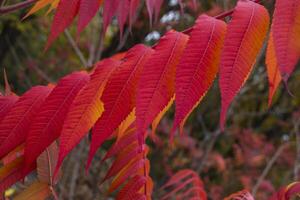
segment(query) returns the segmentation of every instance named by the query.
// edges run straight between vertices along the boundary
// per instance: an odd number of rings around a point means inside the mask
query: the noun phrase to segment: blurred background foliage
[[[299,179],[300,157],[300,134],[299,130],[300,120],[300,76],[298,67],[289,81],[289,88],[294,96],[290,96],[284,87],[280,87],[275,96],[273,105],[269,108],[267,104],[268,94],[268,84],[264,61],[265,53],[264,48],[257,60],[254,72],[234,102],[229,112],[227,127],[225,133],[220,133],[218,128],[220,104],[220,98],[217,78],[212,87],[200,105],[190,116],[185,127],[185,135],[176,138],[174,147],[170,148],[168,137],[173,122],[174,106],[162,120],[158,129],[156,142],[148,141],[152,148],[150,152],[151,170],[151,175],[155,183],[154,200],[162,193],[158,189],[167,179],[170,175],[180,169],[190,168],[198,172],[203,180],[210,199],[218,199],[243,188],[247,188],[255,194],[258,199],[264,199],[280,187]],[[139,42],[152,46],[168,30],[172,28],[180,31],[192,26],[198,16],[203,13],[214,16],[235,6],[236,0],[188,0],[184,1],[185,6],[183,14],[176,0],[165,0],[158,21],[150,27],[146,6],[139,8],[139,15],[130,31],[129,27],[125,28],[124,36],[121,40],[116,21],[110,26],[105,38],[101,39],[101,10],[81,35],[76,38],[75,27],[71,26],[46,52],[44,49],[51,24],[53,13],[45,16],[46,10],[22,20],[28,9],[20,10],[16,12],[0,16],[0,56],[1,76],[5,67],[11,87],[14,92],[20,95],[34,85],[53,83],[65,75],[76,70],[91,70],[91,66],[97,61],[128,49]],[[62,178],[58,184],[57,189],[60,199],[109,199],[106,193],[107,185],[99,185],[110,163],[104,163],[100,165],[100,160],[110,143],[105,144],[99,152],[88,174],[84,174],[84,165],[88,150],[89,138],[85,138],[70,155],[65,163]],[[274,2],[270,0],[264,3],[272,15]],[[17,3],[19,0],[7,0],[2,2],[3,5]],[[19,183],[15,188],[22,188],[23,183]],[[1,91],[5,87],[1,78]]]

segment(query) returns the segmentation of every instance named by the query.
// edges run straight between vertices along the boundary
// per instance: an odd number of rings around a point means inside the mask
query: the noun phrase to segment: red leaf
[[[80,1],[81,0],[60,0],[51,26],[51,29],[46,46],[47,50],[50,46],[59,35],[70,25],[77,14],[79,9]]]
[[[155,0],[154,12],[155,22],[156,23],[158,19],[161,7],[163,3],[163,0]]]
[[[4,118],[14,105],[16,103],[19,98],[18,96],[14,95],[10,95],[8,96],[0,96],[0,122],[1,122],[3,118]]]
[[[155,5],[155,1],[157,0],[146,0],[146,4],[149,16],[150,24],[152,27],[152,21]]]
[[[279,69],[285,83],[286,83],[289,77],[293,71],[299,59],[300,53],[300,0],[276,0],[275,9],[273,16],[272,31],[274,42],[277,61],[278,61]]]
[[[111,22],[112,18],[114,17],[116,13],[118,8],[118,4],[119,0],[106,0],[104,1],[103,18],[103,34],[105,34],[108,26]]]
[[[105,107],[105,111],[101,117],[97,122],[93,130],[92,140],[87,166],[88,167],[95,153],[99,147],[113,132],[123,120],[125,120],[135,106],[135,101],[136,87],[138,79],[145,63],[149,56],[152,54],[153,50],[143,45],[138,45],[129,50],[124,59],[124,61],[117,70],[114,71],[111,76],[103,93],[102,99],[104,103]]]
[[[176,71],[176,101],[175,99],[176,107],[175,120],[173,128],[174,129],[180,125],[180,133],[182,133],[183,126],[188,116],[192,111],[200,102],[212,84],[217,74],[221,51],[226,31],[226,24],[222,21],[206,15],[201,15],[198,19],[190,34],[190,38]]]
[[[220,122],[221,129],[223,130],[226,118],[226,114],[229,107],[235,96],[243,85],[251,72],[257,56],[262,46],[269,24],[269,15],[267,10],[262,6],[256,3],[249,1],[239,1],[232,16],[232,19],[228,26],[227,33],[225,37],[224,46],[221,57],[220,76],[221,101],[222,103]]]
[[[161,38],[160,42],[155,46],[155,52],[150,57],[144,68],[138,85],[137,96],[137,102],[136,113],[138,132],[139,136],[141,137],[148,127],[159,113],[166,107],[174,94],[175,86],[175,70],[188,39],[188,35],[174,31],[169,31],[165,36]]]
[[[36,159],[52,142],[58,138],[60,134],[67,114],[70,106],[76,96],[82,87],[87,83],[89,79],[89,75],[85,72],[75,72],[61,79],[51,93],[46,99],[37,114],[39,117],[35,118],[33,121],[26,139],[25,154],[25,164],[27,168],[34,163]]]
[[[133,23],[136,16],[136,13],[138,8],[140,4],[140,0],[130,0],[129,19],[129,25],[131,30]]]
[[[109,77],[116,67],[120,65],[120,61],[116,61],[111,59],[104,59],[97,64],[95,70],[91,76],[90,80],[81,90],[75,98],[71,105],[63,126],[62,132],[60,138],[60,147],[59,156],[54,175],[55,178],[62,162],[65,157],[80,141],[88,132],[102,114],[103,110],[103,104],[100,99],[101,97],[107,81]]]
[[[270,108],[272,101],[273,97],[281,81],[281,77],[275,53],[275,49],[274,44],[272,31],[271,31],[269,39],[268,44],[266,55],[266,62],[267,72],[269,83],[269,94],[268,105]]]
[[[105,180],[110,178],[114,176],[119,172],[128,164],[134,159],[138,159],[136,158],[142,159],[143,157],[144,152],[139,152],[139,149],[137,143],[133,143],[135,144],[129,146],[129,148],[124,149],[116,158],[108,171],[104,179]]]
[[[127,20],[129,14],[130,8],[130,0],[119,0],[119,4],[118,9],[117,16],[120,32],[120,38],[122,38],[124,29],[124,26]]]
[[[138,159],[130,165],[127,165],[126,168],[123,168],[116,177],[113,181],[109,189],[109,193],[113,192],[114,191],[129,178],[136,173],[139,169],[143,169],[145,164],[145,160],[143,159]]]
[[[223,199],[226,200],[254,200],[254,198],[249,191],[245,190],[244,190],[237,192]]]
[[[171,177],[169,181],[164,185],[160,189],[173,188],[170,190],[162,197],[159,199],[169,199],[173,196],[175,196],[177,200],[178,199],[195,199],[193,198],[199,199],[197,198],[206,200],[207,198],[206,192],[204,191],[203,187],[203,183],[201,179],[199,177],[196,172],[193,171],[188,169],[184,169],[179,171]]]
[[[136,175],[128,181],[124,187],[120,190],[116,198],[118,200],[135,200],[138,193],[136,192],[138,191],[145,185],[147,180],[146,177],[138,175]]]
[[[152,21],[153,15],[154,13],[155,21],[157,21],[159,14],[161,6],[162,6],[163,0],[146,0],[147,9],[149,14],[150,24],[151,25],[152,25]]]
[[[96,14],[102,2],[102,0],[80,0],[80,4],[78,13],[79,13],[77,29],[77,34],[79,35],[83,30],[89,23]]]
[[[123,136],[121,140],[116,141],[116,142],[109,150],[106,154],[104,158],[103,157],[103,161],[114,156],[119,153],[125,148],[130,145],[134,142],[136,141],[137,135],[135,133],[135,130],[131,130],[134,132],[134,134],[127,134]]]
[[[0,125],[0,159],[23,142],[25,141],[30,125],[39,109],[45,99],[51,91],[51,88],[44,86],[36,86],[31,89],[21,96],[17,102],[15,103],[13,107],[1,122]]]

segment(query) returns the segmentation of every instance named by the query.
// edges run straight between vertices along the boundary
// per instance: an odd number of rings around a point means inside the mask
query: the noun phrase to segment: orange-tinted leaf
[[[155,118],[168,104],[174,94],[175,88],[175,78],[176,66],[180,59],[188,39],[188,35],[171,30],[166,35],[161,38],[159,43],[154,47],[155,51],[150,57],[146,63],[143,71],[138,85],[137,96],[136,116],[137,122],[138,133],[141,141],[142,141],[142,135]]]
[[[300,0],[276,0],[275,8],[273,16],[272,31],[277,61],[278,63],[280,72],[284,82],[286,83],[289,77],[293,71],[299,59],[300,55]]]
[[[117,132],[117,139],[121,138],[129,127],[135,124],[136,117],[135,114],[135,107],[132,111],[126,118],[119,126]]]
[[[134,162],[130,165],[127,165],[127,167],[122,169],[114,179],[109,189],[109,193],[113,192],[114,191],[129,178],[133,175],[135,174],[135,172],[139,170],[144,168],[145,160],[143,159],[138,159],[138,160]]]
[[[23,18],[23,19],[26,18],[31,15],[37,12],[43,8],[47,6],[52,4],[55,0],[40,0],[35,3],[35,4],[30,10]]]
[[[135,200],[137,193],[141,188],[142,187],[146,184],[147,179],[144,176],[136,175],[128,181],[124,187],[120,190],[116,198],[118,200]]]
[[[89,75],[85,72],[75,72],[69,75],[68,75],[60,80],[57,85],[43,103],[37,114],[38,117],[34,119],[30,128],[28,135],[26,139],[25,154],[25,164],[27,168],[34,163],[37,158],[51,143],[58,138],[61,133],[64,122],[70,106],[74,99],[78,93],[82,88],[89,80]]]
[[[30,125],[37,113],[45,99],[51,91],[51,88],[44,86],[36,86],[31,89],[21,96],[1,122],[0,125],[0,158],[4,157],[8,153],[23,142],[25,141]]]
[[[274,44],[272,31],[271,31],[268,43],[266,55],[266,62],[267,72],[269,84],[269,94],[268,105],[270,108],[272,101],[273,97],[281,81],[281,77],[275,53],[275,49]]]
[[[38,181],[34,181],[29,187],[24,190],[19,194],[15,197],[13,198],[16,200],[40,200],[45,199],[51,195],[51,189],[50,189],[48,184],[43,182]]]
[[[160,121],[161,121],[162,118],[168,110],[169,110],[173,103],[175,99],[175,94],[171,99],[167,105],[156,117],[152,123],[152,133],[151,131],[152,137],[155,137],[154,134],[155,136],[155,133]]]
[[[267,10],[263,6],[248,0],[246,1],[239,1],[232,16],[232,19],[228,26],[227,33],[224,42],[224,46],[221,57],[220,76],[221,104],[222,104],[220,120],[220,126],[223,131],[226,119],[226,114],[229,107],[234,98],[247,79],[252,70],[254,63],[255,65],[256,58],[261,48],[269,26],[269,15]]]
[[[120,63],[121,62],[110,59],[104,59],[97,64],[95,70],[91,76],[90,80],[81,90],[75,98],[71,105],[63,126],[62,132],[60,137],[60,141],[59,156],[54,176],[56,175],[64,158],[80,141],[88,132],[96,122],[101,115],[104,109],[102,101],[100,100],[107,81],[111,74]]]
[[[4,165],[6,165],[11,162],[20,157],[24,155],[24,148],[25,144],[24,143],[18,146],[13,150],[8,153],[1,161]]]
[[[88,167],[96,151],[99,147],[113,132],[119,125],[131,112],[135,106],[136,91],[137,83],[144,65],[147,60],[153,51],[149,48],[143,45],[138,45],[129,50],[124,59],[124,62],[114,71],[109,79],[106,87],[103,93],[102,100],[104,104],[105,110],[103,114],[99,120],[98,120],[93,129],[92,141],[87,165]]]
[[[35,167],[36,166],[34,166],[24,173],[23,168],[23,162],[24,158],[22,157],[18,157],[13,161],[9,163],[1,168],[0,169],[0,194],[12,185],[23,178],[32,171]]]
[[[188,116],[191,112],[200,102],[212,84],[217,74],[221,51],[226,31],[226,24],[222,21],[206,15],[201,15],[198,19],[190,34],[190,38],[181,60],[176,70],[176,111],[175,116],[174,129],[180,126],[180,133],[182,133],[183,126]]]

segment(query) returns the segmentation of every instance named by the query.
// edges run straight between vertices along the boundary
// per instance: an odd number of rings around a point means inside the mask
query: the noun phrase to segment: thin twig
[[[298,179],[299,177],[300,161],[300,134],[299,130],[300,120],[296,120],[294,123],[294,131],[296,138],[296,157],[294,167],[294,180],[296,181],[300,180]]]
[[[87,67],[87,62],[84,56],[83,55],[83,54],[79,48],[71,35],[67,29],[64,32],[65,35],[68,41],[71,45],[75,52],[79,58],[84,67]]]
[[[209,156],[209,155],[213,148],[217,140],[217,139],[221,132],[220,129],[217,129],[217,130],[213,132],[210,140],[208,144],[204,154],[202,158],[199,166],[197,170],[198,175],[202,170],[205,165],[206,162]]]
[[[286,147],[289,146],[289,143],[284,143],[279,147],[273,156],[269,161],[263,171],[256,183],[252,190],[252,194],[255,198],[255,196],[262,182],[265,178],[281,154]]]
[[[6,14],[17,11],[18,10],[25,8],[36,2],[36,0],[26,0],[28,1],[21,2],[16,4],[3,7],[0,7],[0,15]]]

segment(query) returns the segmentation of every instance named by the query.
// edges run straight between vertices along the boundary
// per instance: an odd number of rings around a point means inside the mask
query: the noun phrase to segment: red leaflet
[[[138,193],[136,192],[138,191],[145,185],[147,180],[146,177],[140,175],[136,175],[128,181],[124,187],[120,190],[116,198],[116,199],[125,200],[135,200]]]
[[[162,6],[163,0],[146,0],[147,9],[149,14],[150,23],[152,26],[152,19],[154,13],[155,20],[155,22],[158,18],[161,6]]]
[[[140,4],[140,0],[130,0],[129,18],[129,22],[130,30],[133,24],[133,22],[137,14],[136,13],[138,8]]]
[[[61,132],[64,121],[69,110],[70,105],[82,87],[87,83],[89,79],[89,75],[85,72],[75,72],[61,79],[51,93],[46,99],[37,114],[38,117],[34,119],[31,126],[26,140],[25,153],[25,164],[27,168],[34,163],[36,159],[54,140],[58,138]]]
[[[127,20],[129,14],[130,8],[130,0],[119,0],[119,2],[117,16],[120,32],[120,38],[122,38],[123,34],[124,26]]]
[[[138,85],[137,96],[137,100],[136,115],[138,131],[139,136],[141,136],[159,113],[166,107],[174,94],[175,88],[175,75],[176,67],[187,42],[188,36],[182,33],[177,32],[172,30],[167,33],[162,37],[160,41],[155,47],[155,51],[150,57],[144,68]]]
[[[267,72],[269,84],[269,94],[268,105],[270,108],[272,101],[273,97],[281,81],[281,76],[279,70],[277,61],[275,53],[275,49],[274,44],[272,30],[270,33],[267,50],[266,55],[266,62]]]
[[[77,34],[79,35],[92,19],[95,15],[99,9],[100,5],[101,5],[103,0],[80,0],[80,5],[78,13],[79,16],[78,17]]]
[[[110,23],[112,19],[115,15],[118,8],[118,6],[119,0],[106,0],[104,1],[103,20],[103,34],[105,34],[108,26]]]
[[[249,1],[239,1],[232,16],[232,19],[228,26],[227,33],[224,42],[224,46],[221,57],[220,76],[219,85],[220,83],[222,109],[221,107],[220,126],[223,131],[226,118],[226,114],[230,104],[247,79],[251,71],[256,60],[257,55],[262,46],[269,24],[269,15],[267,10],[262,6],[256,3]]]
[[[285,83],[286,83],[293,70],[299,59],[300,53],[300,0],[276,0],[275,9],[273,17],[272,30],[275,48],[276,56],[279,67],[280,72],[283,79]]]
[[[138,157],[128,165],[120,171],[113,181],[109,189],[109,193],[111,193],[114,191],[129,178],[135,174],[135,173],[141,169],[143,169],[146,161],[143,159],[138,159]]]
[[[163,110],[159,113],[153,121],[151,127],[152,125],[152,130],[151,135],[152,139],[156,140],[157,142],[157,136],[155,134],[157,128],[159,124],[159,123],[167,111],[169,110],[173,103],[175,99],[175,94],[168,103],[167,106],[165,106]]]
[[[149,14],[150,25],[152,25],[152,20],[154,11],[155,3],[156,0],[146,0],[147,9]]]
[[[14,105],[13,107],[1,122],[0,125],[0,159],[23,142],[25,141],[31,123],[36,115],[37,112],[45,99],[51,91],[51,88],[44,86],[37,86],[32,88],[20,97],[18,101]]]
[[[161,7],[163,3],[163,0],[155,0],[154,12],[155,22],[155,24],[158,19]]]
[[[226,31],[226,24],[222,21],[206,15],[201,15],[198,19],[190,34],[190,38],[187,45],[186,49],[185,49],[179,64],[176,69],[176,101],[175,99],[176,107],[175,120],[173,130],[177,128],[180,124],[180,133],[182,133],[184,124],[188,116],[192,111],[200,102],[212,84],[217,74],[221,51]]]
[[[3,118],[7,115],[11,108],[12,108],[19,98],[18,96],[14,95],[10,95],[8,96],[0,96],[0,122],[1,122]]]
[[[102,100],[105,106],[105,110],[103,114],[96,124],[93,130],[92,140],[87,166],[88,167],[95,153],[99,147],[113,132],[119,125],[130,113],[135,106],[136,91],[137,83],[144,65],[147,60],[153,51],[152,49],[143,45],[137,45],[128,51],[124,59],[124,61],[119,68],[114,71],[111,76],[103,93]]]
[[[127,153],[121,153],[117,156],[112,165],[108,171],[104,179],[105,180],[111,178],[111,177],[116,175],[119,172],[128,164],[133,160],[136,159],[142,159],[143,157],[143,153],[145,152],[139,152],[139,149],[137,143],[133,144],[135,145],[130,145],[130,148],[123,149],[125,150],[123,151]]]
[[[226,200],[254,200],[254,198],[249,191],[245,190],[243,190],[232,194],[229,196],[223,199]]]
[[[179,171],[171,177],[169,181],[164,185],[160,189],[173,188],[170,190],[162,197],[159,199],[169,199],[174,196],[178,199],[190,199],[197,198],[201,199],[206,200],[207,198],[206,192],[204,191],[203,184],[202,180],[199,177],[196,172],[193,171],[188,169],[184,169]],[[192,187],[187,187],[190,186]]]
[[[100,99],[107,81],[107,80],[116,67],[120,65],[120,61],[116,61],[111,59],[104,59],[97,64],[95,70],[91,76],[90,80],[81,90],[75,98],[70,106],[69,111],[65,120],[60,138],[60,145],[59,156],[54,175],[55,178],[62,162],[66,155],[79,143],[83,136],[85,136],[101,115],[103,111],[103,104]]]
[[[130,145],[135,142],[137,137],[135,133],[133,134],[127,134],[123,136],[122,135],[122,139],[117,141],[116,142],[108,151],[103,159],[103,161],[114,156],[122,151],[122,150]],[[133,130],[134,132],[136,131],[134,130]]]
[[[49,47],[53,42],[59,35],[61,33],[71,24],[76,15],[77,15],[80,3],[80,0],[60,0],[51,26],[51,29],[46,46],[46,49],[50,48]]]

